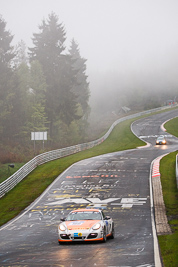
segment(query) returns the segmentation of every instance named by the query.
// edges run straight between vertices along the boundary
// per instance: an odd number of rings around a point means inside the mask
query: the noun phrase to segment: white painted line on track
[[[147,142],[137,135],[135,134],[132,128],[133,122],[131,125],[131,129],[132,133],[144,142],[147,144],[144,146],[136,147],[139,149],[146,148],[151,146],[151,144]]]

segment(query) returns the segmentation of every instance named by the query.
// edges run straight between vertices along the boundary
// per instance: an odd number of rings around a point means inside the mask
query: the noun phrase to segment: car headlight
[[[92,228],[94,230],[98,230],[101,226],[101,224],[100,223],[96,223]]]
[[[64,231],[66,230],[66,227],[62,224],[59,225],[59,230]]]

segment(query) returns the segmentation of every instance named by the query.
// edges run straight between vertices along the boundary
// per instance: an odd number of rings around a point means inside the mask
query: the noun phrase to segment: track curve
[[[1,266],[59,266],[70,267],[97,266],[101,267],[108,266],[131,266],[135,267],[144,266],[155,266],[153,232],[151,219],[150,188],[149,180],[151,163],[155,158],[164,154],[169,153],[177,149],[178,139],[168,134],[168,144],[165,146],[155,146],[155,139],[156,135],[165,134],[160,127],[164,121],[177,116],[177,110],[162,113],[143,119],[138,120],[132,125],[132,129],[135,134],[150,145],[143,148],[117,152],[96,157],[81,161],[73,165],[60,175],[42,195],[29,207],[19,216],[4,226],[0,228],[0,260]],[[108,240],[105,244],[99,243],[76,243],[59,246],[57,240],[57,226],[61,217],[64,217],[71,209],[86,207],[86,206],[101,207],[105,210],[106,215],[110,215],[114,218],[116,236],[114,240]]]

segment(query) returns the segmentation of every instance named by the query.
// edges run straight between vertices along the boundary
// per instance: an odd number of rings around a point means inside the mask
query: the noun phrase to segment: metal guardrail
[[[110,134],[115,126],[119,123],[126,120],[138,117],[144,115],[152,113],[158,111],[170,108],[170,106],[164,106],[166,107],[161,107],[154,109],[145,111],[127,116],[119,119],[114,122],[109,129],[105,135],[97,140],[86,143],[80,144],[73,146],[65,148],[55,150],[40,154],[35,157],[24,165],[16,172],[11,176],[0,184],[0,198],[3,196],[12,189],[31,172],[39,165],[41,165],[47,162],[67,156],[76,153],[93,147],[102,143]]]

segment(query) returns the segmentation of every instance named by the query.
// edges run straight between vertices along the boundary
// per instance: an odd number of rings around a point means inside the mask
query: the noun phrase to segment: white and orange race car
[[[102,210],[98,209],[77,209],[79,210],[74,210],[68,214],[69,215],[65,218],[61,219],[61,222],[58,227],[58,240],[59,244],[64,242],[81,241],[101,241],[106,242],[107,238],[107,237],[114,238],[114,224],[113,220],[109,216],[105,216]]]

